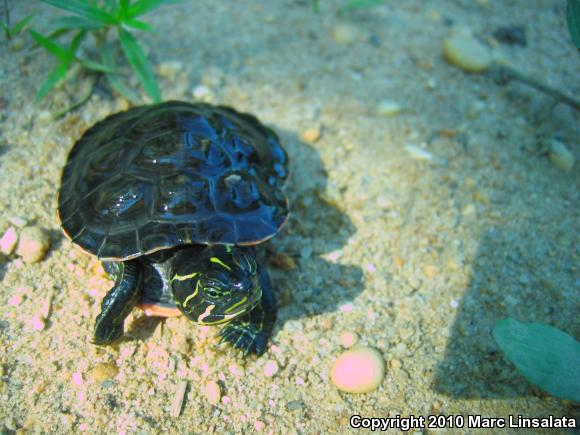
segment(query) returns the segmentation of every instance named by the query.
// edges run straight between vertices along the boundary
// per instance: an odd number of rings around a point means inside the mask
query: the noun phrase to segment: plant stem
[[[574,109],[580,112],[580,102],[573,98],[564,94],[558,90],[550,87],[545,84],[520,72],[510,67],[503,65],[494,64],[491,69],[492,74],[499,78],[500,81],[506,82],[510,80],[515,80],[532,87],[568,105]]]

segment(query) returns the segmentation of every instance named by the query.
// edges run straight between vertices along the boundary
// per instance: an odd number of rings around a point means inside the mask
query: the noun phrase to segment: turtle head
[[[190,319],[201,324],[208,325],[223,323],[248,312],[259,303],[262,295],[262,290],[259,284],[256,259],[253,249],[233,246],[223,246],[219,245],[200,249],[185,249],[178,254],[174,263],[171,281],[173,296],[178,309]]]

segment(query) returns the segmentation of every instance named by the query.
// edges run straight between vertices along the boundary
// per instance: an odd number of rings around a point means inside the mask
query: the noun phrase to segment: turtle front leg
[[[259,271],[259,279],[262,290],[262,295],[260,303],[255,306],[250,312],[231,321],[220,332],[221,342],[227,341],[235,347],[243,351],[244,357],[251,352],[259,356],[264,353],[275,322],[277,309],[275,296],[273,292],[268,274],[264,268],[260,266]]]
[[[116,280],[115,285],[108,291],[101,304],[101,312],[97,317],[95,323],[92,342],[99,345],[108,344],[112,342],[123,335],[125,319],[139,300],[142,275],[142,271],[138,261],[115,262],[103,262],[103,266],[107,273]]]

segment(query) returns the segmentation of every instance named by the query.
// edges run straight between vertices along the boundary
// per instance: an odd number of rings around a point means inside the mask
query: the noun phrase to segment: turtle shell
[[[161,104],[137,107],[109,116],[89,129],[73,147],[63,170],[58,201],[58,210],[64,233],[84,250],[106,260],[124,260],[184,244],[256,244],[273,236],[286,221],[288,214],[288,201],[282,190],[287,174],[287,157],[276,134],[251,115],[240,113],[228,107],[170,101]]]

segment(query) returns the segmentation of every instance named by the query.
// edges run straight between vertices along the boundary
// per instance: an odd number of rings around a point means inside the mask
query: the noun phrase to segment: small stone
[[[18,239],[18,235],[14,227],[9,227],[5,232],[0,241],[0,252],[6,255],[10,255],[14,250],[16,246]]]
[[[118,367],[113,363],[97,363],[94,368],[91,369],[89,373],[89,378],[95,383],[100,383],[104,381],[112,379],[116,377],[119,371]]]
[[[32,324],[32,328],[36,331],[40,331],[44,330],[45,326],[45,319],[39,314],[35,314],[32,319],[31,324]]]
[[[338,389],[348,393],[366,393],[377,389],[382,382],[385,375],[385,369],[383,357],[376,349],[363,346],[358,346],[343,353],[335,362],[331,370],[331,380]]]
[[[552,164],[559,169],[563,171],[570,171],[574,165],[575,161],[575,157],[567,148],[561,141],[553,140],[549,148],[549,158]]]
[[[404,147],[411,157],[416,160],[433,160],[433,155],[428,151],[415,144],[407,143]]]
[[[492,57],[488,49],[484,46],[469,32],[456,32],[445,39],[443,43],[443,56],[447,62],[462,69],[467,72],[479,73],[484,71],[488,68],[492,61]]]
[[[291,270],[296,268],[296,262],[293,257],[283,253],[279,253],[272,256],[270,262],[275,266],[287,271]]]
[[[254,427],[257,431],[261,431],[265,428],[265,424],[261,421],[260,420],[256,420],[254,423]]]
[[[320,139],[321,135],[321,127],[319,126],[314,126],[308,128],[301,132],[300,137],[302,141],[306,143],[311,145],[315,143]]]
[[[18,293],[9,298],[8,301],[9,305],[16,307],[18,307],[23,302],[24,298],[24,297],[22,294]]]
[[[9,217],[8,220],[11,224],[19,228],[23,228],[28,224],[27,220],[21,217],[17,216],[11,216],[13,217]]]
[[[264,366],[263,371],[264,375],[269,378],[274,376],[278,371],[279,367],[276,361],[270,360],[269,359]]]
[[[205,385],[204,392],[206,400],[211,404],[215,405],[219,403],[221,398],[221,390],[219,386],[216,382],[212,381],[208,381]]]
[[[26,227],[21,231],[16,252],[26,263],[33,263],[41,261],[44,257],[50,246],[50,239],[47,232],[43,229],[38,227]]]
[[[470,203],[463,207],[463,208],[461,211],[462,215],[464,216],[468,216],[473,215],[476,211],[475,205]]]
[[[438,270],[437,266],[433,265],[425,265],[423,269],[424,274],[429,278],[433,278],[434,277],[438,274]]]
[[[157,71],[160,76],[171,79],[175,78],[179,72],[183,69],[183,64],[179,61],[175,60],[173,61],[169,61],[163,62],[158,66]]]
[[[82,373],[78,372],[74,372],[72,375],[72,377],[71,382],[74,384],[72,385],[80,386],[83,384],[83,380]]]
[[[333,27],[331,31],[331,35],[333,39],[336,43],[343,44],[350,44],[355,42],[361,38],[361,34],[359,30],[355,27],[349,24],[343,23],[337,25]]]
[[[194,98],[194,99],[205,102],[211,102],[214,98],[214,94],[212,90],[208,87],[203,85],[198,85],[192,90],[192,94]]]
[[[184,380],[178,382],[175,395],[173,399],[170,411],[170,416],[173,418],[177,418],[180,416],[183,405],[185,398],[186,393],[188,384],[188,382]]]
[[[395,116],[401,112],[402,108],[397,102],[388,100],[384,100],[379,102],[377,106],[376,110],[379,115],[386,116]]]
[[[350,348],[355,345],[358,341],[358,336],[355,332],[346,331],[342,333],[341,334],[339,338],[340,344],[345,348]]]

